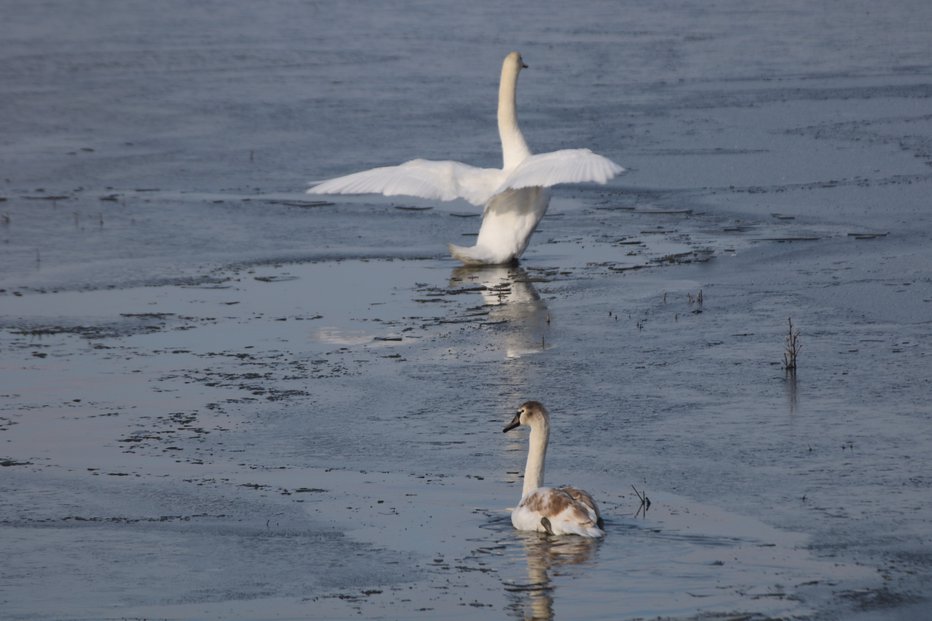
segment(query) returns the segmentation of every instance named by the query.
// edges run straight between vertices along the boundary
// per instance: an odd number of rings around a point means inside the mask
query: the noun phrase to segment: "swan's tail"
[[[574,534],[585,537],[594,538],[600,538],[605,536],[605,531],[594,524],[571,524],[573,523],[563,525],[563,532],[566,534]]]
[[[466,265],[496,265],[511,264],[517,261],[516,257],[512,254],[505,256],[497,255],[482,246],[463,247],[452,244],[448,244],[448,248],[452,256]]]

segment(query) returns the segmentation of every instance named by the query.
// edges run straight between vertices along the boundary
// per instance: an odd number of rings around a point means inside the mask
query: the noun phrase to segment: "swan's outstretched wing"
[[[462,198],[476,205],[484,205],[501,183],[503,175],[500,170],[479,168],[454,161],[436,161],[417,159],[399,165],[376,168],[325,181],[306,191],[311,194],[382,194],[387,196],[404,195],[444,201]]]
[[[589,182],[604,183],[624,171],[622,167],[610,160],[587,149],[568,149],[533,155],[527,158],[510,173],[496,191],[496,193],[509,189],[517,189],[536,186],[549,187],[562,183],[574,183]]]

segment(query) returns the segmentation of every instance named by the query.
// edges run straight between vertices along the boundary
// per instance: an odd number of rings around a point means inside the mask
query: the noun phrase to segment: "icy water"
[[[866,3],[594,2],[574,5],[413,3],[86,2],[4,2],[0,66],[0,617],[14,619],[517,619],[772,618],[883,620],[926,619],[932,576],[932,243],[932,6],[925,2]],[[493,166],[499,161],[494,109],[501,57],[519,49],[530,66],[519,83],[519,116],[532,150],[588,146],[630,169],[607,187],[561,187],[518,268],[464,269],[446,255],[446,242],[468,244],[480,224],[470,205],[356,196],[314,201],[302,193],[308,181],[423,156]],[[506,510],[518,501],[527,435],[500,432],[520,403],[533,397],[549,405],[554,423],[546,480],[585,487],[600,501],[607,523],[604,541],[515,533]],[[802,334],[797,373],[782,370],[789,317]]]

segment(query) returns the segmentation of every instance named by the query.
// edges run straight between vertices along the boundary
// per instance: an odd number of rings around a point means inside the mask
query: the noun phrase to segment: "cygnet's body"
[[[484,205],[483,219],[475,246],[468,247],[449,245],[450,253],[465,264],[504,264],[517,260],[525,250],[532,234],[549,206],[550,196],[548,188],[559,183],[606,182],[624,170],[621,166],[587,149],[568,149],[532,155],[518,126],[516,108],[516,90],[518,75],[525,65],[519,52],[511,52],[503,61],[498,104],[498,125],[503,157],[503,169],[479,168],[453,161],[412,160],[397,166],[380,167],[321,182],[307,191],[313,194],[355,194],[378,193],[388,196],[406,195],[439,200],[464,199],[476,205]]]
[[[555,488],[543,487],[544,464],[549,436],[550,423],[549,414],[542,404],[536,401],[528,401],[521,406],[512,421],[504,430],[506,432],[521,425],[530,426],[529,451],[525,471],[521,502],[513,511],[511,517],[514,527],[520,530],[546,532],[553,535],[574,534],[586,537],[604,537],[603,522],[596,504],[591,495],[582,490],[567,486]]]

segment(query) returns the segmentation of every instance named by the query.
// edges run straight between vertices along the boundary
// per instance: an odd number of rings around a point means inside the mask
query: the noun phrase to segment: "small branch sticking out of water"
[[[638,497],[640,501],[640,505],[637,512],[636,511],[636,516],[642,512],[646,517],[646,513],[651,506],[651,502],[649,498],[646,494],[646,491],[642,493],[632,484],[632,488]]]
[[[696,308],[691,313],[696,314],[702,313],[702,309],[704,300],[703,292],[701,288],[697,295],[693,296],[691,293],[687,293],[688,302],[690,306],[695,305]]]
[[[797,366],[797,358],[798,354],[801,349],[800,336],[800,332],[798,328],[794,328],[791,318],[788,318],[788,332],[785,338],[785,351],[783,356],[784,362],[784,370],[791,373],[795,374]]]

